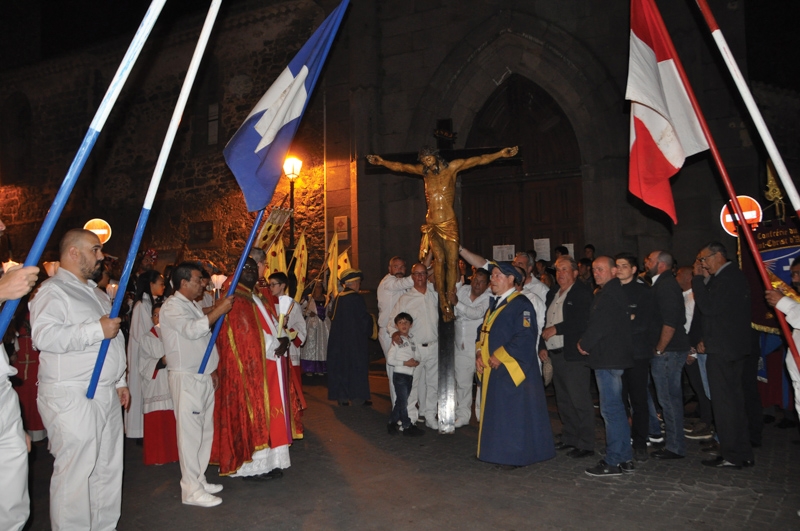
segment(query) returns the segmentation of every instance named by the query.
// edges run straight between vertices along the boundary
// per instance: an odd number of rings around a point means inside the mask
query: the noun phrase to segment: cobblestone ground
[[[690,441],[686,460],[659,462],[652,459],[640,465],[634,474],[611,478],[591,478],[583,471],[601,457],[574,460],[561,453],[551,461],[513,470],[503,470],[476,460],[477,423],[458,429],[454,435],[439,435],[430,430],[421,438],[391,437],[385,431],[389,407],[386,377],[372,376],[373,406],[340,407],[329,401],[323,376],[304,380],[308,408],[305,414],[305,439],[291,446],[292,465],[281,479],[259,484],[232,478],[217,478],[214,466],[209,469],[209,480],[223,484],[222,505],[208,509],[181,505],[178,463],[156,467],[144,467],[140,447],[126,440],[125,472],[120,530],[252,530],[331,529],[335,530],[532,529],[654,530],[697,529],[800,529],[800,448],[797,431],[765,426],[763,446],[755,450],[756,467],[738,471],[709,469],[699,464],[704,455],[696,442]],[[49,529],[48,492],[52,459],[42,444],[37,448],[31,474],[33,509],[29,530]],[[554,431],[561,431],[552,397],[548,397]],[[602,420],[597,416],[597,450],[603,447]]]

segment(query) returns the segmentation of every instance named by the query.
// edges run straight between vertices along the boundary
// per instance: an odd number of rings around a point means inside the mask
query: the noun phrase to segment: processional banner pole
[[[162,176],[184,111],[221,4],[222,0],[212,0],[208,13],[203,26],[172,116],[149,186],[123,269],[120,285],[124,291],[129,281],[133,265]],[[87,392],[87,397],[93,399],[111,339],[104,339],[101,345]],[[110,314],[111,318],[118,317],[125,296],[116,296]]]
[[[82,142],[58,191],[24,263],[24,266],[36,266],[39,260],[82,170],[109,115],[164,5],[167,0],[153,0],[114,76]],[[19,304],[19,299],[7,301],[0,312],[0,337],[5,333]]]

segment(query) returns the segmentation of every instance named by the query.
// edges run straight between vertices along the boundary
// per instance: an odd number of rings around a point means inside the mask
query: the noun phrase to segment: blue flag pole
[[[237,286],[245,263],[258,233],[258,228],[264,213],[264,209],[260,209],[257,213],[253,227],[246,243],[244,251],[237,265],[230,285],[226,297],[234,294]],[[224,316],[218,319],[214,326],[208,346],[199,369],[199,374],[203,374],[205,370],[223,322]]]
[[[124,266],[120,284],[123,294],[117,295],[112,306],[110,317],[115,319],[119,314],[124,298],[124,291],[129,281],[133,266],[159,185],[184,111],[221,4],[222,0],[212,0],[211,4],[193,55],[175,108],[150,183]],[[104,339],[101,345],[87,392],[87,397],[93,399],[111,339]]]
[[[36,266],[39,260],[83,168],[104,125],[164,5],[167,0],[153,0],[114,76],[71,165],[36,238],[24,262],[24,266]],[[0,337],[5,333],[19,304],[19,299],[7,301],[0,312]]]

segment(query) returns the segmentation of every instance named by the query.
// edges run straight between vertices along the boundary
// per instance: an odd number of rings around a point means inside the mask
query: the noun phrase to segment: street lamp
[[[290,182],[290,207],[292,211],[292,215],[290,217],[290,243],[289,248],[294,250],[294,185],[295,181],[299,176],[302,165],[302,161],[295,157],[288,157],[285,161],[283,167],[285,173]]]

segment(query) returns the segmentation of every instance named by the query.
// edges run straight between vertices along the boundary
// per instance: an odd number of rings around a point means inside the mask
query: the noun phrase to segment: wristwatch
[[[654,355],[659,356],[663,355],[663,351],[657,350],[656,348],[655,353],[656,354]]]

